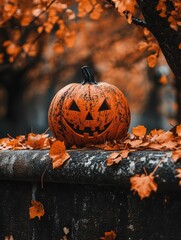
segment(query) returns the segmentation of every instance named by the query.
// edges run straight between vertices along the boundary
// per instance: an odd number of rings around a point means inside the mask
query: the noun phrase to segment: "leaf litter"
[[[106,165],[110,166],[114,164],[118,164],[120,162],[124,159],[128,157],[130,152],[146,150],[152,150],[171,151],[171,155],[173,162],[177,162],[181,157],[181,124],[174,127],[168,131],[154,129],[147,134],[147,130],[145,126],[141,125],[132,128],[132,132],[127,134],[125,138],[119,141],[107,142],[98,145],[86,146],[89,148],[96,148],[103,149],[107,151],[114,151],[106,158]],[[19,135],[14,138],[9,135],[5,138],[0,139],[0,150],[14,150],[49,149],[49,155],[52,160],[52,165],[53,169],[60,167],[71,157],[66,150],[64,142],[58,140],[49,136],[49,135],[45,133],[41,134],[29,133],[27,136],[23,135]],[[154,181],[154,177],[155,169],[152,173],[148,174],[137,174],[130,178],[131,186],[131,190],[138,193],[138,194],[142,200],[145,197],[149,197],[151,192],[157,190],[157,185]],[[175,176],[181,179],[181,168],[177,169],[178,175]],[[74,145],[71,149],[78,149]],[[180,179],[179,185],[181,185],[181,181]]]

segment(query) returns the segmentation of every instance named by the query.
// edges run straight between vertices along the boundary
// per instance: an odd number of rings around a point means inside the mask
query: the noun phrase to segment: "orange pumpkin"
[[[121,139],[125,136],[128,130],[130,122],[130,113],[128,104],[126,99],[122,92],[116,87],[110,84],[102,82],[96,83],[93,76],[90,72],[88,66],[83,66],[82,70],[84,77],[84,81],[81,83],[72,83],[63,88],[56,94],[51,103],[48,114],[49,126],[54,136],[58,139],[65,142],[66,147],[70,147],[73,145],[80,146],[84,146],[88,144],[95,144]]]

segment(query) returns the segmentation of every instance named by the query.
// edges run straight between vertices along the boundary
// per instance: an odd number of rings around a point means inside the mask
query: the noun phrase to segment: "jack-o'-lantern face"
[[[64,119],[68,127],[76,134],[80,136],[84,136],[89,138],[94,137],[96,137],[104,133],[109,127],[113,119],[112,118],[111,109],[106,99],[104,99],[102,103],[97,110],[97,108],[93,111],[94,110],[89,108],[87,111],[85,105],[79,107],[75,100],[72,100],[69,107],[68,106],[68,110],[64,111]]]
[[[69,84],[58,92],[52,101],[49,110],[49,122],[50,128],[57,139],[63,140],[68,147],[73,145],[82,146],[89,144],[103,143],[104,142],[123,138],[128,131],[130,120],[130,114],[127,102],[123,94],[119,89],[112,85],[107,83],[98,83],[94,82],[86,67],[85,72],[85,81],[83,84]],[[86,82],[88,78],[89,82]]]

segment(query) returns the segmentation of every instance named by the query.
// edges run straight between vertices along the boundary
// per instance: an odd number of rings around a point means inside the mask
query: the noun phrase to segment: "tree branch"
[[[30,23],[29,26],[33,24],[37,19],[39,19],[40,16],[47,11],[56,0],[52,0],[46,7],[46,8],[35,17],[34,18]]]
[[[141,19],[135,18],[137,17],[132,16],[132,23],[139,26],[143,27],[147,27],[146,21]],[[115,3],[111,0],[107,0],[107,2],[113,6],[115,9]],[[123,12],[127,19],[128,19],[128,16],[129,12],[127,11],[125,11]]]
[[[137,17],[132,16],[132,23],[136,25],[138,25],[142,27],[147,27],[146,21],[141,19],[135,18]],[[127,11],[122,12],[125,14],[126,18],[128,18],[128,16],[129,12]]]
[[[33,18],[33,19],[26,28],[23,34],[22,35],[20,42],[20,45],[23,45],[25,42],[26,36],[28,35],[31,28],[35,22],[37,20],[38,20],[41,15],[47,11],[56,0],[52,0],[46,7],[43,11],[41,11],[38,15]]]

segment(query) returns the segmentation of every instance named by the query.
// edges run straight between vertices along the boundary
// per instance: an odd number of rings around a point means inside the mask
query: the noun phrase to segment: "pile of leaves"
[[[7,136],[9,137],[0,139],[0,150],[25,150],[30,149],[28,150],[35,149],[49,149],[50,147],[51,138],[49,138],[49,135],[45,133],[41,134],[29,133],[27,136],[23,135],[18,136],[14,138],[9,135]],[[53,142],[53,137],[52,140]]]
[[[122,159],[127,157],[130,152],[132,152],[140,150],[157,150],[172,151],[172,157],[173,161],[177,161],[181,156],[181,125],[176,126],[169,131],[159,130],[154,129],[148,134],[146,134],[147,129],[143,126],[138,125],[140,126],[134,127],[133,126],[132,133],[128,134],[124,140],[119,143],[115,143],[114,145],[101,145],[99,146],[105,150],[121,150],[118,152],[113,152],[109,157],[107,160],[107,165],[109,166],[116,163],[119,163]]]
[[[57,168],[61,166],[64,162],[65,161],[70,158],[69,154],[66,151],[66,149],[64,144],[65,143],[48,136],[50,135],[45,133],[41,134],[29,133],[27,136],[23,135],[17,136],[14,138],[10,136],[9,137],[0,139],[0,150],[37,150],[37,149],[41,150],[50,149],[49,154],[52,160],[52,162],[53,168]]]
[[[181,123],[168,131],[154,129],[148,135],[145,126],[140,125],[132,128],[132,132],[127,134],[125,138],[119,142],[114,141],[113,143],[109,142],[103,143],[105,144],[87,146],[93,148],[99,148],[110,151],[115,150],[117,152],[113,152],[106,161],[107,165],[108,166],[119,163],[122,159],[127,157],[130,152],[141,150],[159,150],[172,151],[172,160],[177,161],[181,156]],[[42,134],[29,133],[27,136],[23,135],[18,136],[14,138],[8,135],[8,137],[0,139],[0,150],[21,150],[50,149],[50,156],[55,164],[55,162],[59,161],[59,164],[54,165],[54,168],[60,167],[64,163],[60,161],[59,157],[62,157],[64,153],[67,156],[66,159],[70,158],[66,151],[64,143],[52,137],[49,137],[49,134],[44,133]],[[76,149],[76,146],[71,147]]]
[[[110,154],[106,161],[108,166],[118,163],[128,156],[129,153],[134,151],[141,150],[155,150],[172,151],[172,160],[175,162],[181,159],[181,124],[173,128],[169,131],[158,130],[154,129],[148,134],[146,134],[146,128],[143,126],[137,126],[132,129],[132,133],[128,134],[124,140],[120,143],[113,146],[112,145],[112,149],[119,150]],[[159,166],[163,160],[160,161],[160,162],[150,174],[148,175],[144,168],[145,173],[141,174],[137,174],[130,178],[131,188],[132,191],[137,192],[141,199],[146,198],[144,197],[149,197],[152,191],[156,192],[158,188],[157,184],[154,180],[154,175]],[[178,175],[175,176],[181,179],[181,174],[181,169],[177,169]],[[105,146],[104,150],[105,149],[110,150],[110,146]],[[181,181],[180,179],[179,185],[181,186]]]

